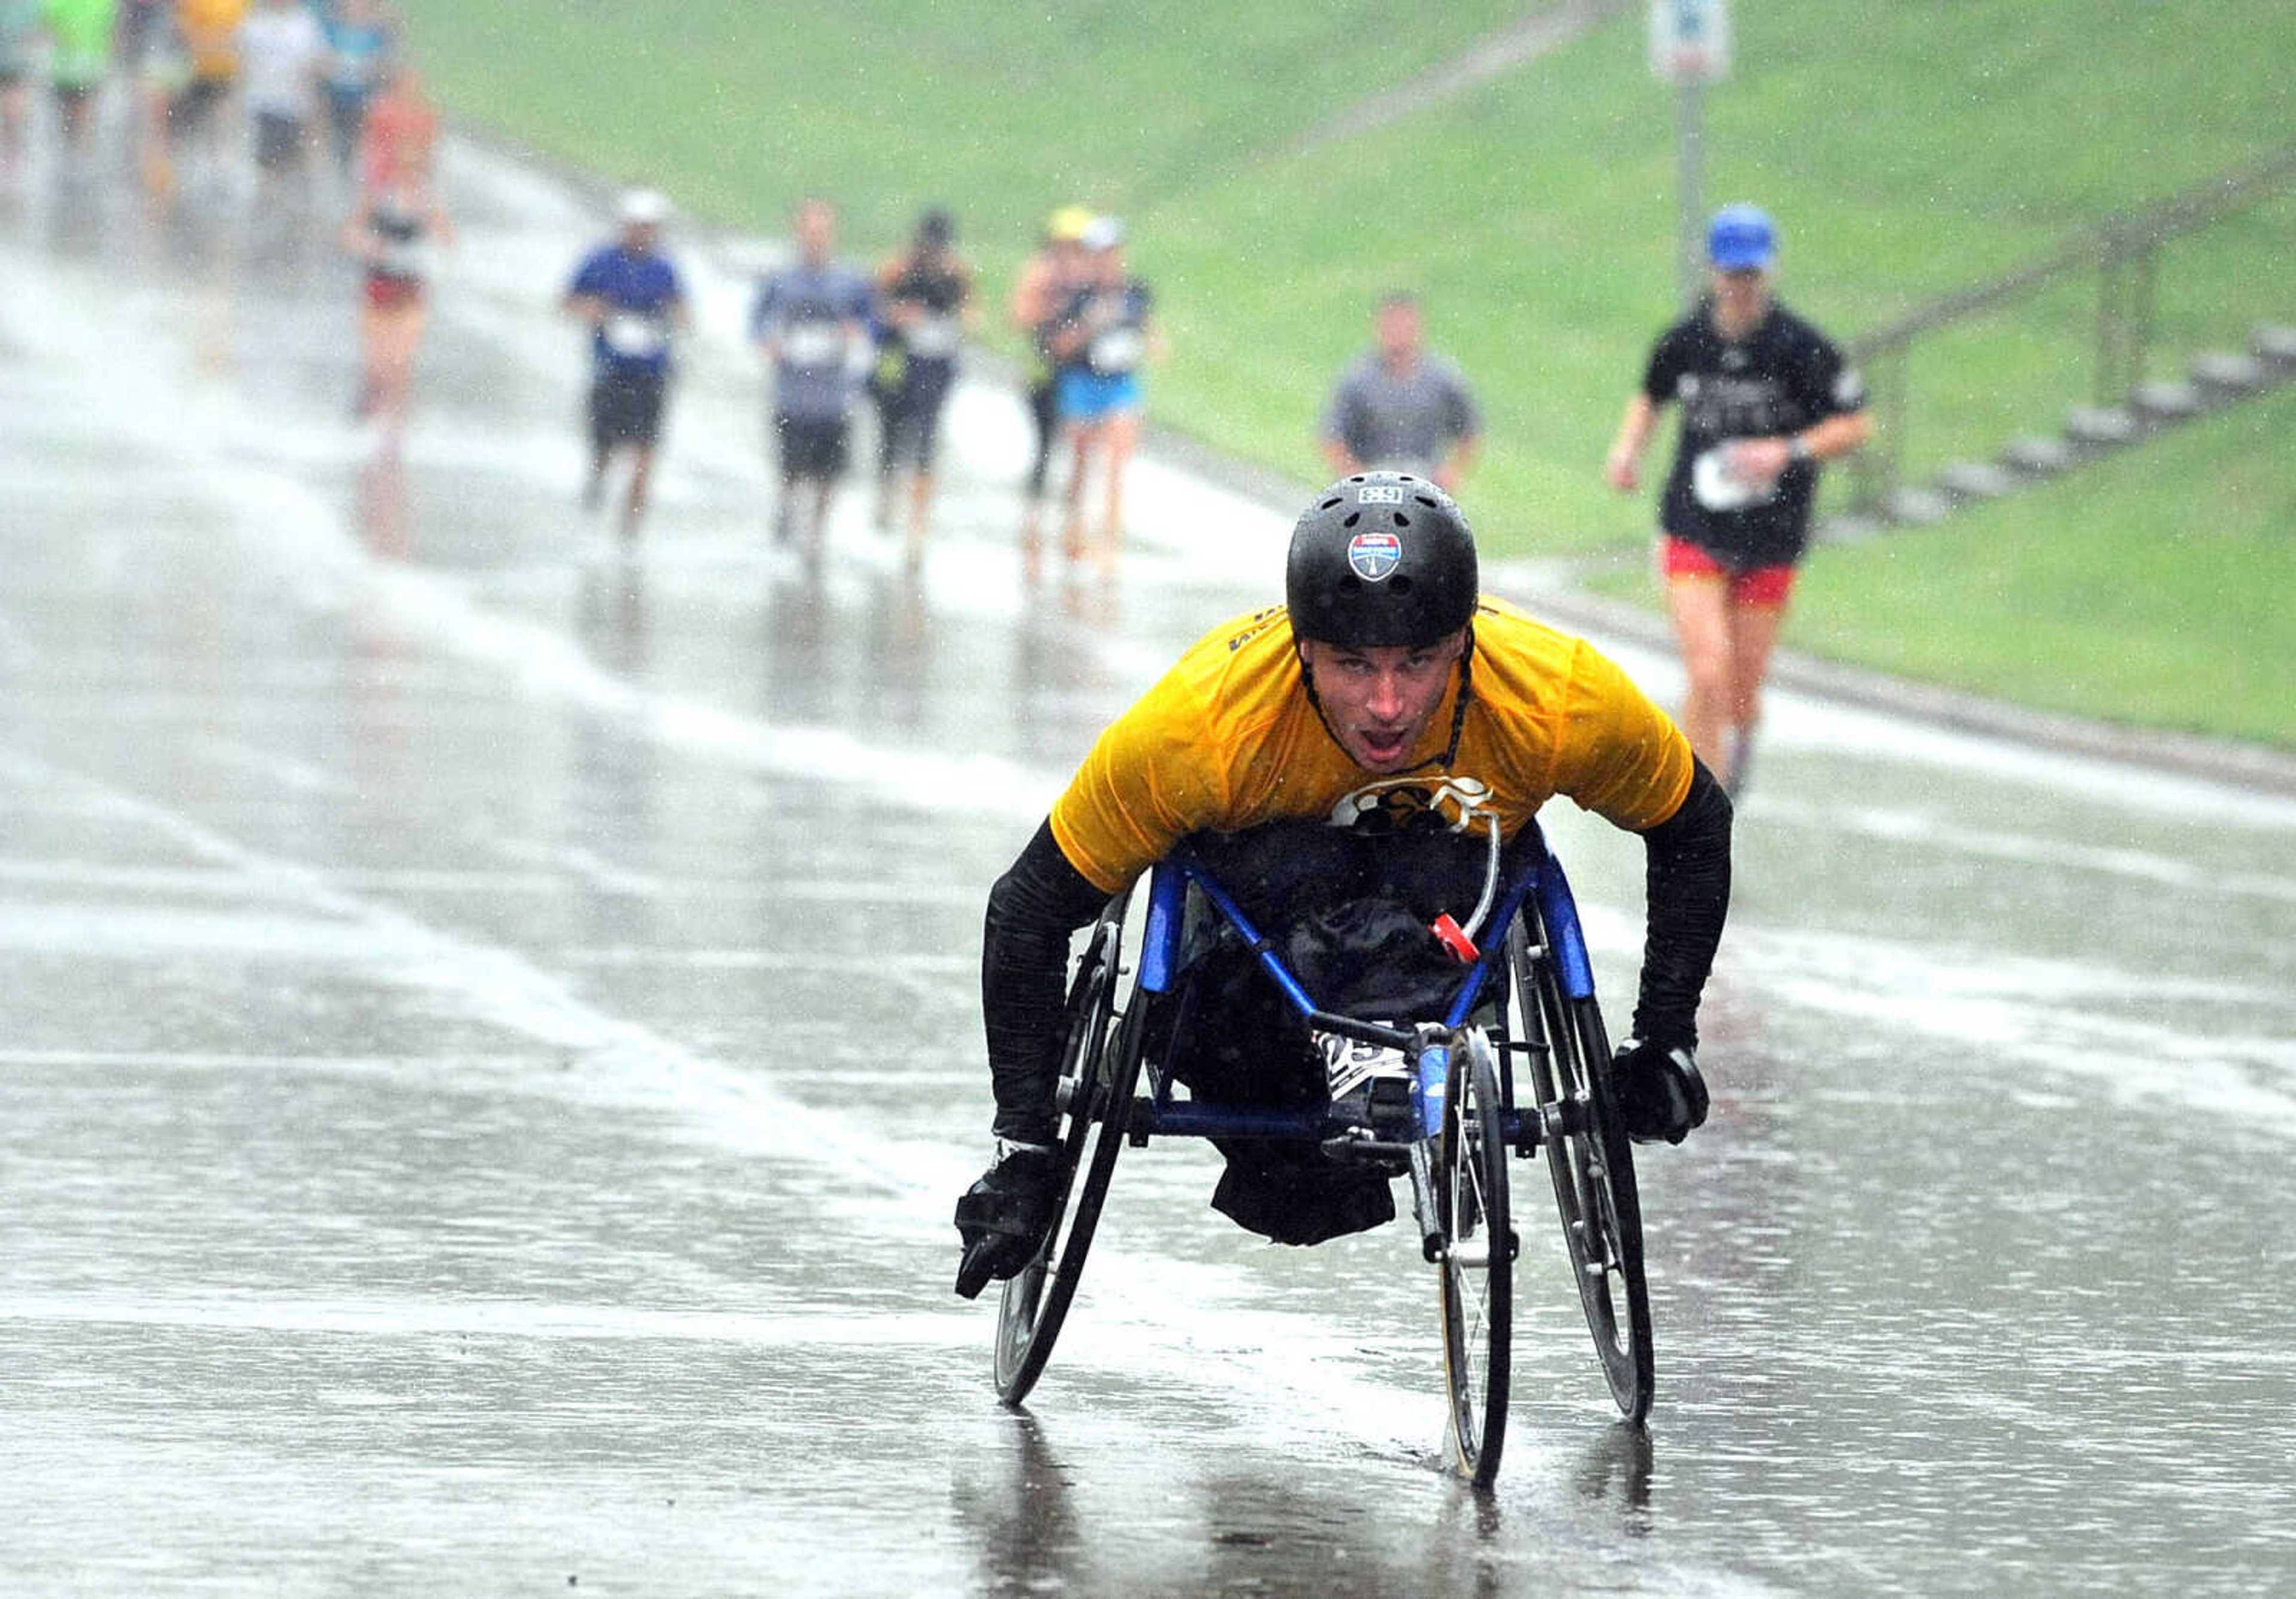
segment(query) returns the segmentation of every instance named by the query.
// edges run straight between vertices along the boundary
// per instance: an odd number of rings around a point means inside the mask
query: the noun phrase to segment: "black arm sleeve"
[[[983,1007],[996,1112],[993,1130],[1001,1136],[1033,1143],[1049,1142],[1053,1136],[1068,953],[1071,932],[1098,917],[1111,898],[1079,873],[1061,851],[1046,820],[991,890],[985,917],[982,974]]]
[[[1696,1009],[1725,924],[1730,891],[1732,805],[1724,789],[1702,761],[1694,761],[1693,782],[1682,805],[1669,820],[1642,833],[1646,848],[1647,932],[1634,1028],[1635,1037],[1667,1046],[1695,1046]]]

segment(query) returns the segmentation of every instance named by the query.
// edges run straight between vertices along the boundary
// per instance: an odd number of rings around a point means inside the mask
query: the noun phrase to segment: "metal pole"
[[[2121,397],[2117,386],[2121,375],[2120,351],[2125,342],[2125,317],[2120,305],[2123,263],[2117,239],[2108,242],[2101,265],[2098,280],[2098,316],[2094,403],[2099,406],[2111,406]]]
[[[2157,282],[2160,240],[2150,237],[2137,254],[2135,265],[2135,286],[2128,357],[2128,388],[2131,393],[2147,381],[2150,345],[2154,334],[2157,308]]]
[[[1702,193],[1703,141],[1702,129],[1702,84],[1692,77],[1679,83],[1677,99],[1677,259],[1679,287],[1685,311],[1695,305],[1703,289],[1704,278],[1700,234],[1704,210]]]

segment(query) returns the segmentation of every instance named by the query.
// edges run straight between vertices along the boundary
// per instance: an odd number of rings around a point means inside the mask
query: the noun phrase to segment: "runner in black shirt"
[[[906,564],[913,570],[922,563],[935,483],[934,466],[940,415],[954,383],[961,345],[973,318],[972,266],[954,249],[954,223],[947,210],[934,208],[922,214],[910,244],[883,263],[875,278],[882,332],[872,386],[879,404],[881,422],[876,521],[880,529],[890,529],[898,473],[908,472]]]
[[[1776,234],[1768,217],[1751,205],[1733,205],[1716,214],[1708,235],[1712,290],[1687,318],[1665,331],[1652,350],[1640,389],[1629,400],[1606,463],[1606,477],[1622,493],[1639,486],[1639,457],[1664,404],[1679,401],[1682,415],[1678,449],[1661,498],[1662,568],[1689,682],[1680,722],[1694,750],[1736,791],[1743,778],[1764,677],[1806,542],[1819,463],[1856,448],[1871,435],[1863,382],[1827,337],[1778,303],[1771,287]]]

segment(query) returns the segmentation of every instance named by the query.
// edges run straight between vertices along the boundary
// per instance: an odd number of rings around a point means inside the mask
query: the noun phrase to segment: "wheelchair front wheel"
[[[999,1397],[1008,1406],[1020,1405],[1045,1368],[1076,1291],[1112,1175],[1140,1067],[1140,1004],[1135,1003],[1119,1016],[1115,1011],[1122,940],[1121,905],[1099,924],[1079,964],[1067,1006],[1069,1023],[1060,1081],[1062,1190],[1048,1234],[1033,1259],[1003,1285],[994,1351],[994,1374]]]
[[[1510,1388],[1513,1266],[1516,1244],[1511,1223],[1506,1162],[1509,1145],[1498,1076],[1488,1042],[1480,1031],[1468,1031],[1453,1058],[1439,1152],[1436,1205],[1446,1244],[1441,1267],[1441,1302],[1447,1380],[1451,1406],[1451,1439],[1456,1467],[1479,1488],[1488,1488],[1496,1479],[1503,1446]]]

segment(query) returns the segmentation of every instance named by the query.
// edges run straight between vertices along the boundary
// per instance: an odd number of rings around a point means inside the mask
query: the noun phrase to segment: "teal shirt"
[[[43,6],[42,0],[0,0],[0,70],[24,71],[29,68],[29,36],[39,22]]]

